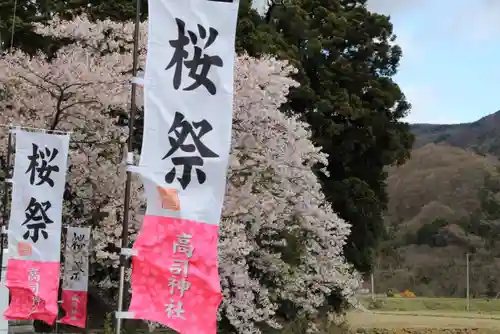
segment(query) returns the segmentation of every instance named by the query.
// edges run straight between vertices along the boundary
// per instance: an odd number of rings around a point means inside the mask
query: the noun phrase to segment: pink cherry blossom
[[[243,55],[237,57],[235,69],[235,94],[232,145],[226,195],[220,230],[219,257],[221,282],[224,298],[220,311],[240,333],[260,333],[255,324],[264,322],[274,327],[281,325],[275,314],[280,300],[288,300],[302,307],[302,312],[314,313],[332,291],[339,290],[349,302],[360,283],[360,277],[346,261],[342,249],[350,232],[350,225],[335,214],[323,195],[319,181],[310,168],[317,162],[327,163],[327,156],[312,144],[307,124],[282,114],[278,109],[285,101],[289,88],[299,85],[288,76],[295,70],[284,62],[268,57],[257,59]],[[49,35],[75,38],[76,42],[61,49],[51,62],[40,54],[31,58],[19,51],[0,59],[0,123],[49,128],[55,123],[58,130],[73,131],[68,180],[76,198],[65,203],[64,223],[70,225],[94,225],[92,262],[101,268],[118,267],[118,253],[109,250],[108,243],[120,247],[125,175],[124,155],[127,136],[126,127],[117,125],[118,116],[113,116],[112,111],[129,109],[131,56],[133,24],[104,21],[90,22],[84,15],[68,22],[56,18],[48,27],[39,27],[39,32]],[[135,237],[142,220],[143,204],[140,182],[134,177],[130,218],[131,238]],[[147,26],[146,22],[141,24],[140,65],[144,68],[146,54]],[[253,275],[256,270],[273,279],[273,287],[263,284]],[[288,263],[283,250],[297,252],[300,264]],[[299,249],[294,249],[287,236],[302,237]],[[0,149],[5,153],[6,131],[0,131]],[[117,282],[107,279],[98,283],[103,287],[116,286]],[[97,216],[98,211],[106,213],[106,217]]]

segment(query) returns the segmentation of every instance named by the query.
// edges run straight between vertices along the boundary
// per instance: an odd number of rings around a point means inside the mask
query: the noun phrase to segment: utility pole
[[[375,300],[374,282],[374,275],[372,271],[371,276],[371,294],[372,300]]]
[[[466,310],[469,311],[470,309],[470,272],[469,257],[469,253],[467,253],[466,256]]]

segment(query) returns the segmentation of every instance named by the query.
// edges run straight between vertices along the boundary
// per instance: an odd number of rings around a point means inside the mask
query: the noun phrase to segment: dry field
[[[360,299],[364,305],[371,308],[369,312],[352,311],[348,315],[348,324],[359,333],[423,333],[500,333],[500,300],[491,300],[475,299],[471,300],[469,312],[466,308],[466,303],[465,299],[449,298],[390,298],[380,297],[376,303],[371,303],[371,299]]]

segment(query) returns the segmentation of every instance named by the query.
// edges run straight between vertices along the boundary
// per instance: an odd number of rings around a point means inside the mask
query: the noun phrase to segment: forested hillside
[[[493,114],[473,123],[456,125],[414,125],[413,130],[416,136],[416,144],[410,160],[402,166],[389,168],[388,189],[390,199],[385,221],[387,230],[386,240],[378,258],[376,274],[379,292],[389,289],[410,289],[421,295],[460,296],[465,295],[466,253],[470,253],[471,273],[471,292],[477,295],[492,295],[500,291],[500,245],[496,239],[500,229],[500,177],[498,171],[499,161],[495,144],[499,139],[496,123],[500,116]]]

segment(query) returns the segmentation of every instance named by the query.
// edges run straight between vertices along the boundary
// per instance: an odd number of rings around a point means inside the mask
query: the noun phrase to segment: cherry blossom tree
[[[321,191],[321,186],[311,168],[318,162],[327,163],[327,157],[312,145],[306,124],[279,112],[280,105],[285,102],[289,88],[298,84],[288,77],[295,70],[283,62],[270,58],[255,59],[245,56],[236,58],[234,115],[231,158],[220,235],[220,275],[224,298],[219,314],[222,329],[244,333],[259,333],[262,325],[278,328],[290,317],[313,315],[328,305],[328,298],[334,295],[350,302],[360,281],[359,276],[345,260],[342,251],[351,227],[332,211]],[[70,22],[55,19],[48,27],[39,27],[39,33],[75,39],[75,43],[60,50],[56,58],[49,61],[41,54],[31,58],[18,51],[0,60],[0,123],[73,131],[65,210],[65,223],[93,226],[94,252],[92,262],[101,270],[94,277],[104,288],[117,284],[112,275],[102,275],[107,269],[118,266],[125,171],[123,162],[124,146],[127,136],[123,121],[124,111],[129,108],[129,89],[133,24],[107,21],[89,22],[85,16]],[[141,223],[141,183],[134,179],[131,219],[132,241]],[[146,51],[146,22],[141,27],[140,62],[144,67]],[[282,305],[291,305],[296,311],[292,314],[283,311]],[[5,138],[0,138],[2,145],[5,150]]]
[[[108,277],[110,267],[117,267],[119,257],[117,251],[120,246],[121,226],[118,222],[121,218],[125,175],[125,167],[123,163],[124,145],[128,135],[125,127],[119,126],[120,113],[129,108],[130,78],[125,73],[130,64],[129,55],[117,53],[102,54],[95,46],[79,41],[60,50],[56,58],[50,61],[42,54],[30,57],[19,51],[3,55],[0,61],[0,110],[0,124],[8,124],[52,130],[71,131],[71,142],[69,160],[69,173],[64,205],[63,220],[66,224],[93,226],[94,258],[101,266],[96,267],[98,271],[103,270],[101,277]],[[1,152],[6,152],[6,131],[0,131]],[[132,222],[141,221],[135,217],[138,211],[132,211]],[[134,181],[133,188],[137,190],[142,184]],[[135,224],[131,224],[132,234],[136,231]]]
[[[318,308],[325,306],[327,297],[337,292],[346,299],[350,299],[359,282],[359,278],[345,261],[342,254],[342,248],[349,233],[349,225],[338,217],[326,202],[319,183],[311,168],[318,162],[326,163],[326,156],[313,146],[306,125],[294,118],[289,118],[279,112],[280,105],[285,102],[289,88],[298,84],[288,77],[293,68],[272,58],[255,59],[244,56],[237,58],[235,81],[235,96],[232,147],[228,183],[221,230],[221,279],[224,290],[223,312],[233,325],[244,332],[253,332],[255,323],[266,322],[271,326],[279,326],[282,313],[278,308],[285,302],[292,305],[302,313],[314,314]]]

